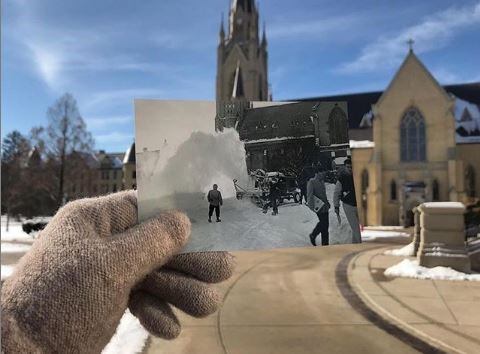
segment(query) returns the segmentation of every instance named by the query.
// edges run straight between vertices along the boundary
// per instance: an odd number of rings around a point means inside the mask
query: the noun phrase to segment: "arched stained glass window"
[[[412,107],[407,111],[402,119],[400,129],[401,160],[406,162],[425,161],[426,157],[425,144],[425,121],[418,109]]]

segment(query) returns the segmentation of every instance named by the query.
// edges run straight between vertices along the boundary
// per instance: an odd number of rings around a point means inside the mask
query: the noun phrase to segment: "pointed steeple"
[[[267,46],[266,31],[266,25],[264,20],[263,24],[263,28],[262,41],[261,43],[262,47],[266,47]]]
[[[222,11],[221,18],[220,30],[219,34],[220,38],[220,43],[223,43],[225,39],[224,22],[224,15]]]

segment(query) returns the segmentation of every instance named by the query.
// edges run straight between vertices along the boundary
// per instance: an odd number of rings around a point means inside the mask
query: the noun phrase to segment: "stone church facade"
[[[349,135],[360,221],[365,225],[408,225],[412,223],[411,208],[425,201],[459,201],[470,203],[479,199],[480,177],[480,83],[441,86],[411,49],[385,91],[290,100],[317,103],[344,103],[342,110],[348,117]],[[260,42],[258,34],[258,12],[253,1],[234,0],[230,11],[228,36],[224,32],[222,24],[218,49],[217,82],[217,104],[216,129],[221,130],[225,127],[235,127],[246,144],[247,162],[250,166],[265,165],[269,155],[281,158],[289,145],[285,139],[282,146],[272,141],[276,125],[289,126],[291,118],[273,113],[274,108],[265,109],[265,117],[276,117],[267,119],[260,117],[243,118],[255,115],[251,101],[265,101],[271,98],[268,92],[267,42],[265,32]],[[310,124],[298,121],[302,131],[290,145],[302,150],[305,142],[312,137]],[[300,144],[297,138],[301,135],[306,140]]]

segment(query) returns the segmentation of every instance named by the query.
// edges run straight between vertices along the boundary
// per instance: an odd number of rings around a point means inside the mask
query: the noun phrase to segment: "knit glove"
[[[11,277],[6,280],[2,287],[1,305],[2,309],[2,352],[9,353],[27,352],[32,353],[65,353],[100,352],[109,341],[128,305],[131,291],[135,287],[130,303],[131,307],[147,328],[168,337],[173,337],[179,330],[178,320],[174,326],[169,321],[174,321],[165,303],[192,296],[192,304],[198,304],[201,308],[196,314],[201,315],[214,309],[213,303],[218,303],[218,296],[203,286],[199,297],[185,282],[182,287],[173,275],[160,281],[157,276],[175,272],[176,276],[187,277],[191,265],[195,264],[188,255],[180,256],[169,263],[169,268],[151,273],[163,265],[184,246],[190,233],[190,222],[184,214],[173,211],[164,213],[137,226],[137,201],[135,192],[122,192],[104,197],[80,200],[68,204],[60,210],[41,233],[29,252],[21,259]],[[215,271],[219,280],[227,277],[229,272]],[[193,272],[199,280],[208,272],[205,267],[204,272]],[[164,287],[164,293],[154,292],[151,284],[155,284],[155,290]],[[165,315],[159,315],[158,308],[164,310]],[[161,332],[160,325],[165,325],[167,330]],[[184,292],[175,295],[173,289]],[[219,253],[217,260],[223,257]]]

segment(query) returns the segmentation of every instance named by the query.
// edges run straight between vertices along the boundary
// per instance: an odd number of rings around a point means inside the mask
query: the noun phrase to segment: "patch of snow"
[[[457,133],[456,136],[456,143],[469,143],[480,142],[480,135],[477,134],[480,129],[480,110],[478,106],[474,104],[456,97],[455,99],[454,113],[456,125],[456,129],[462,129],[469,135],[463,136]]]
[[[25,244],[14,243],[6,242],[2,242],[1,245],[1,254],[8,253],[26,253],[31,247],[31,245]]]
[[[384,252],[385,255],[402,256],[406,257],[415,255],[414,254],[414,244],[413,242],[399,249],[395,249],[387,250]]]
[[[420,266],[418,260],[404,259],[399,263],[386,269],[383,274],[388,277],[403,277],[419,279],[449,280],[464,281],[480,281],[480,274],[468,274],[457,271],[449,267],[438,266],[433,268],[429,268]]]
[[[143,328],[138,319],[127,310],[124,314],[114,335],[106,347],[103,349],[102,354],[128,354],[141,353],[145,345],[147,339],[149,335],[148,331]]]
[[[359,125],[361,128],[372,127],[372,121],[374,117],[373,111],[371,109],[366,113],[364,114]]]
[[[14,241],[25,242],[34,243],[36,233],[32,233],[28,234],[23,231],[21,224],[17,222],[15,223],[10,223],[8,232],[3,222],[3,218],[2,217],[1,232],[1,241]]]
[[[390,230],[388,231],[395,230],[405,230],[405,227],[401,226],[397,226],[393,225],[394,226],[364,226],[364,229],[367,230]]]
[[[9,277],[13,272],[14,268],[14,266],[10,265],[1,265],[1,279],[2,281]]]
[[[375,144],[373,141],[365,140],[350,140],[350,148],[354,148],[358,149],[363,148],[372,148],[376,145]]]
[[[408,233],[396,231],[374,230],[365,230],[365,229],[361,232],[362,238],[362,240],[367,241],[376,240],[374,239],[380,238],[401,237],[407,237],[411,236]]]

